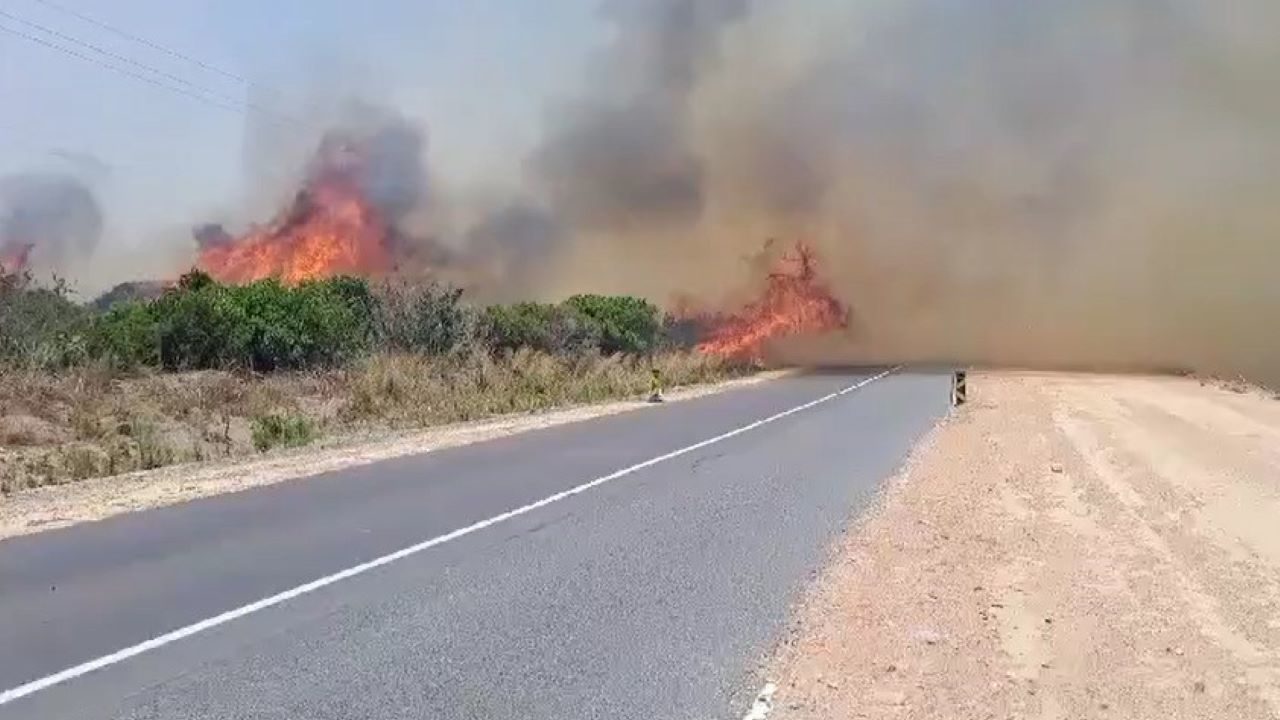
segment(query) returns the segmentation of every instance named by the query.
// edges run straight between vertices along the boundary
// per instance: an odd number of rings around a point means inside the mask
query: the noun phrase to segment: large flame
[[[197,265],[222,282],[246,282],[272,277],[291,283],[342,274],[375,275],[391,270],[392,256],[389,246],[389,227],[362,188],[363,153],[359,144],[348,139],[330,137],[321,147],[316,162],[303,187],[288,210],[268,226],[254,229],[241,237],[203,243]]]
[[[848,312],[819,278],[812,249],[803,242],[797,242],[793,253],[783,255],[768,276],[763,294],[736,313],[704,318],[709,329],[696,348],[702,352],[723,357],[754,360],[761,360],[768,342],[779,337],[814,334],[839,330],[848,326]]]

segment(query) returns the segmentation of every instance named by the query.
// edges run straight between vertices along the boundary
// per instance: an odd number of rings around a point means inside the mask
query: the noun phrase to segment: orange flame
[[[794,254],[783,255],[776,269],[769,274],[764,292],[760,298],[748,304],[735,314],[709,318],[710,330],[696,348],[701,352],[728,358],[760,360],[767,342],[779,337],[834,331],[847,327],[849,313],[817,276],[814,252],[804,242],[798,242]]]
[[[288,210],[268,226],[254,229],[243,236],[203,246],[197,265],[216,279],[225,282],[247,282],[272,277],[291,283],[343,274],[371,275],[386,272],[392,267],[388,227],[360,185],[361,156],[358,146],[348,141],[332,140],[322,145],[316,167]]]

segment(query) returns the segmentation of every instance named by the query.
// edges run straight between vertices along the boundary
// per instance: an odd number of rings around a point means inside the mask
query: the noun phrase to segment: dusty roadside
[[[778,683],[773,718],[1028,718],[1247,719],[1280,718],[1280,403],[1262,392],[1235,392],[1191,379],[1013,374],[971,378],[971,403],[936,430],[919,448],[868,518],[848,535],[800,610],[795,627],[766,672]]]
[[[624,400],[431,428],[409,433],[386,434],[381,436],[338,438],[328,444],[246,459],[180,465],[66,484],[40,487],[0,497],[0,540],[115,515],[266,485],[391,458],[458,446],[553,426],[653,407],[642,400]],[[772,371],[718,383],[686,387],[666,392],[666,401],[676,402],[781,377],[787,371]]]

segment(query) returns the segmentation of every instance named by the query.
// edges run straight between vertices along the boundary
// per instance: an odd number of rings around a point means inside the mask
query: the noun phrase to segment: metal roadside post
[[[961,369],[953,372],[952,393],[952,407],[959,407],[965,404],[967,400],[967,390],[966,386],[967,374],[966,370]]]

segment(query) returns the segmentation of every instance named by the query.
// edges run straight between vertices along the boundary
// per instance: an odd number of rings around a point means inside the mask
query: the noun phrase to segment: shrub
[[[336,365],[368,349],[372,333],[370,322],[372,318],[371,299],[362,281],[352,278],[335,278],[327,280],[308,282],[294,288],[285,287],[276,280],[264,280],[231,289],[239,310],[247,324],[247,335],[238,351],[251,367],[258,370],[270,370],[318,365]]]
[[[343,277],[305,283],[293,289],[271,279],[240,286],[223,286],[197,270],[183,276],[178,284],[150,303],[130,303],[116,306],[96,322],[91,351],[116,366],[159,365],[171,370],[216,368],[238,366],[262,370],[338,364],[369,348],[377,303],[364,280]]]
[[[462,290],[432,283],[424,285],[393,284],[388,283],[379,288],[374,326],[377,341],[383,349],[436,355],[451,351],[465,343],[471,334],[473,324],[470,315],[461,302]]]
[[[37,287],[27,273],[17,274],[0,272],[0,359],[41,368],[59,368],[85,361],[88,352],[86,338],[90,318],[89,311],[71,301],[66,284],[56,277],[52,287]]]
[[[373,290],[365,279],[349,276],[339,276],[310,283],[306,287],[322,287],[332,300],[338,302],[350,311],[353,326],[360,335],[360,344],[366,346],[376,340],[376,325],[379,312],[380,302]]]
[[[164,439],[161,432],[156,423],[150,420],[133,418],[127,426],[127,435],[132,439],[137,455],[137,468],[145,470],[157,468],[171,464],[174,460],[174,452]]]
[[[566,300],[565,305],[598,326],[600,334],[600,350],[607,354],[619,353],[638,354],[651,352],[656,346],[660,335],[659,310],[645,299],[627,296],[577,295]]]
[[[250,330],[249,319],[231,289],[217,284],[201,274],[193,273],[183,277],[179,284],[149,306],[149,310],[155,322],[159,362],[167,369],[175,370],[212,368],[226,365],[243,356]]]
[[[306,445],[313,441],[316,433],[313,425],[305,416],[272,414],[255,418],[251,426],[251,435],[254,446],[261,453],[277,447],[298,447]]]
[[[154,315],[146,304],[139,302],[126,302],[115,306],[105,314],[96,318],[90,333],[89,352],[92,357],[100,359],[109,366],[120,369],[131,369],[141,366],[155,366],[160,364],[160,334]]]
[[[545,349],[549,344],[549,331],[551,318],[555,310],[555,305],[528,302],[505,305],[490,305],[481,312],[481,333],[490,349],[502,351],[513,351],[522,347]]]
[[[600,326],[567,306],[527,302],[508,305],[495,305],[486,307],[482,314],[480,333],[491,350],[511,352],[524,348],[554,354],[579,354],[598,351],[601,339]]]

